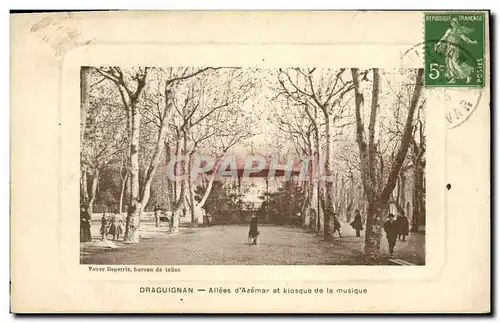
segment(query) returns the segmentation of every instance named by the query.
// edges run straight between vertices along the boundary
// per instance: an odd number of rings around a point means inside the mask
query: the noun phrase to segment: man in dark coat
[[[159,205],[157,203],[154,208],[154,215],[155,227],[160,227],[161,209]]]
[[[81,222],[80,223],[80,230],[81,242],[88,242],[92,241],[90,228],[91,226],[91,218],[89,213],[85,207],[81,207],[80,218]]]
[[[397,218],[396,223],[397,221],[399,229],[398,236],[399,240],[405,241],[406,236],[409,234],[409,222],[405,215],[404,211],[401,211]]]
[[[333,215],[334,226],[332,235],[336,232],[338,232],[340,238],[342,238],[341,231],[340,232],[341,227],[341,223],[340,223],[335,215]]]
[[[384,228],[388,242],[390,255],[392,256],[396,242],[399,229],[398,225],[394,218],[394,214],[390,214],[388,215],[388,219],[384,224]]]
[[[350,224],[356,231],[356,237],[360,237],[360,231],[363,230],[363,226],[361,217],[360,213],[358,209],[355,210],[355,215],[354,219]]]
[[[250,225],[248,237],[249,237],[249,241],[252,240],[251,246],[252,245],[257,245],[257,238],[260,233],[258,230],[258,226],[257,219],[256,215],[253,215],[251,220]]]

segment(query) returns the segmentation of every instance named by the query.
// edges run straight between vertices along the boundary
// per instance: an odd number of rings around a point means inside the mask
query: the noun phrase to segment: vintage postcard
[[[205,12],[189,11],[139,12],[81,12],[42,14],[16,14],[11,16],[11,113],[12,117],[11,180],[11,310],[16,313],[486,313],[490,312],[490,70],[489,11],[375,11]]]

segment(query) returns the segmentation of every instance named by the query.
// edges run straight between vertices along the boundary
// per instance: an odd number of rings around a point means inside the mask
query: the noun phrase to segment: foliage
[[[244,187],[238,188],[237,184],[233,183],[226,183],[219,181],[215,181],[212,187],[212,190],[204,206],[205,211],[213,217],[213,223],[236,223],[245,221],[241,212],[243,203],[242,198],[246,192],[246,188]],[[196,186],[194,199],[198,202],[200,201],[205,193],[205,188],[202,186]]]
[[[264,217],[266,212],[268,212],[269,220],[270,223],[282,225],[288,225],[297,224],[297,215],[303,210],[301,210],[304,200],[304,188],[297,183],[292,181],[283,181],[276,191],[268,193],[264,193],[261,198],[263,203],[259,211],[260,216]]]

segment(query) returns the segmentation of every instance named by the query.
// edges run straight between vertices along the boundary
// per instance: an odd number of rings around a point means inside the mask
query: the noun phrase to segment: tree
[[[302,209],[304,195],[300,186],[296,182],[290,181],[283,181],[276,191],[268,194],[266,205],[270,214],[270,222],[281,225],[294,225],[293,221],[297,213],[301,212],[301,207]]]
[[[415,79],[414,88],[407,115],[402,138],[393,163],[388,173],[386,182],[381,184],[381,178],[377,176],[375,169],[380,169],[381,163],[377,163],[378,148],[375,142],[375,135],[379,110],[380,84],[380,71],[376,68],[372,69],[373,81],[371,92],[371,106],[369,114],[368,138],[365,134],[365,125],[362,118],[365,97],[360,85],[366,78],[369,71],[363,72],[363,79],[357,68],[352,68],[351,71],[354,88],[355,102],[356,140],[358,144],[361,164],[361,175],[365,196],[368,205],[366,212],[367,216],[365,242],[365,256],[369,259],[376,259],[379,255],[383,216],[388,207],[388,202],[396,184],[398,176],[408,151],[411,142],[414,114],[419,103],[423,84],[423,70],[419,68]]]
[[[127,138],[124,132],[125,127],[124,116],[113,101],[107,97],[93,93],[87,94],[85,118],[85,127],[81,145],[81,179],[83,195],[83,204],[88,207],[89,212],[92,213],[98,185],[101,173],[113,160],[126,149],[126,142]]]
[[[342,129],[350,123],[340,124],[346,115],[348,106],[343,102],[344,96],[352,90],[352,82],[343,80],[345,69],[335,70],[323,70],[318,73],[315,68],[305,70],[298,68],[284,70],[280,68],[280,75],[278,81],[280,86],[278,95],[283,94],[288,98],[293,100],[304,108],[313,125],[317,140],[316,145],[316,153],[319,160],[319,135],[319,123],[317,112],[322,113],[322,122],[324,123],[325,135],[324,172],[328,176],[332,175],[330,164],[332,143],[334,138],[332,133],[333,125]],[[333,201],[331,197],[333,185],[332,180],[327,180],[325,184],[326,188],[324,220],[324,239],[329,241],[332,237],[331,227],[333,223],[333,218],[330,218],[334,211]],[[310,109],[314,109],[314,115],[311,113]],[[320,75],[315,78],[316,74]]]
[[[391,196],[391,202],[394,203],[398,212],[405,212],[412,219],[412,231],[417,231],[421,220],[425,215],[425,207],[424,203],[425,195],[424,183],[425,155],[425,126],[423,114],[424,114],[425,98],[422,98],[415,113],[416,115],[413,127],[411,141],[408,154],[402,166],[397,180],[396,191],[396,196]],[[381,170],[382,173],[392,165],[395,161],[398,149],[403,136],[405,126],[402,119],[408,112],[411,102],[414,85],[408,82],[401,82],[395,86],[391,82],[391,76],[398,77],[397,73],[393,74],[385,71],[386,81],[386,85],[389,90],[388,94],[392,95],[395,101],[392,106],[392,114],[382,120],[380,127],[380,132],[389,139],[384,142],[379,140],[380,148],[378,151],[380,161],[384,166]],[[409,204],[409,200],[413,204],[412,213],[409,212]]]
[[[164,149],[172,111],[171,101],[177,85],[182,82],[204,72],[216,68],[208,67],[198,69],[186,68],[169,68],[165,70],[160,70],[160,75],[164,75],[163,87],[156,86],[157,109],[151,114],[155,117],[154,121],[158,127],[157,137],[149,162],[145,162],[146,166],[143,185],[140,185],[140,160],[139,162],[141,118],[144,114],[145,104],[140,104],[141,97],[147,85],[146,79],[150,71],[149,67],[133,69],[125,73],[118,67],[98,68],[97,70],[101,75],[115,84],[119,92],[123,106],[127,113],[128,120],[129,146],[129,164],[131,188],[130,200],[125,233],[125,241],[139,242],[139,234],[140,216],[150,197],[152,180]],[[181,207],[181,202],[177,201],[177,212]]]
[[[218,93],[214,96],[208,95],[207,83],[205,79],[194,78],[189,84],[186,84],[186,93],[180,98],[173,100],[173,104],[176,112],[174,121],[171,125],[175,132],[175,139],[182,148],[183,155],[187,156],[187,161],[182,161],[183,167],[183,172],[186,174],[185,179],[182,183],[182,187],[187,187],[187,193],[182,196],[183,201],[187,204],[191,214],[191,221],[194,226],[198,224],[197,213],[195,209],[197,203],[194,199],[194,186],[192,185],[191,170],[192,158],[197,148],[201,143],[217,134],[220,121],[218,112],[229,105],[227,93]],[[205,98],[210,97],[209,101]],[[174,122],[177,118],[178,122]]]
[[[255,84],[241,69],[224,69],[205,74],[192,80],[187,86],[187,95],[179,108],[176,104],[177,114],[180,120],[179,124],[174,126],[176,132],[182,135],[184,153],[187,157],[185,183],[187,190],[185,197],[186,204],[191,215],[191,222],[194,227],[202,221],[203,208],[210,193],[216,173],[211,174],[206,181],[204,195],[198,200],[194,199],[195,184],[198,178],[191,178],[192,163],[200,161],[193,161],[192,157],[197,151],[213,156],[217,156],[218,160],[214,170],[218,168],[229,150],[246,139],[252,136],[250,116],[242,111],[242,107],[251,94]]]
[[[277,132],[274,136],[286,143],[292,141],[294,153],[298,156],[312,156],[320,145],[316,139],[318,134],[316,121],[309,118],[305,110],[293,106],[294,102],[287,99],[283,105],[278,105],[276,110],[269,121],[276,124]],[[313,194],[318,191],[314,188],[318,185],[312,179],[312,171],[311,166],[308,162],[308,175],[307,180],[302,180],[304,188],[303,191],[304,196],[301,210],[303,225],[305,228],[310,227],[309,207],[316,204],[317,197]],[[319,230],[317,223],[315,223],[315,227]]]
[[[89,106],[90,79],[91,70],[89,67],[82,67],[80,71],[80,95],[81,99],[80,116],[80,142],[83,143],[86,126],[87,113]],[[80,178],[80,199],[82,206],[88,208],[89,197],[88,193],[87,174],[83,165],[81,165]],[[83,156],[81,155],[79,160],[83,161]]]
[[[129,139],[129,165],[131,181],[131,192],[124,239],[127,241],[135,242],[139,242],[139,229],[140,215],[142,208],[140,199],[139,174],[139,143],[141,115],[139,111],[140,108],[138,104],[141,94],[146,84],[146,78],[149,68],[140,68],[129,74],[124,74],[119,67],[111,67],[107,68],[101,68],[97,69],[98,73],[110,80],[115,84],[118,90],[125,110],[127,115],[127,124]]]
[[[422,221],[425,221],[426,210],[425,205],[425,178],[424,173],[426,161],[425,160],[426,142],[423,118],[423,109],[419,108],[417,116],[417,121],[414,128],[411,143],[412,151],[411,158],[413,166],[413,188],[412,192],[413,208],[411,232],[417,232]]]
[[[80,87],[81,85],[80,91],[81,99],[80,122],[80,142],[82,142],[84,138],[84,131],[85,133],[87,115],[89,104],[90,80],[92,69],[91,67],[83,66],[80,71]]]
[[[340,144],[338,148],[339,148],[335,155],[334,164],[340,179],[336,181],[338,196],[344,200],[337,208],[341,214],[343,206],[346,213],[346,221],[350,222],[354,209],[358,209],[361,202],[358,190],[359,185],[360,187],[360,174],[359,151],[357,145],[351,141],[347,141]]]
[[[126,187],[129,177],[129,171],[127,167],[126,166],[125,153],[123,152],[120,156],[120,166],[119,171],[121,183],[118,212],[121,214],[123,211],[123,203],[126,192]]]
[[[241,223],[241,214],[242,198],[245,192],[242,192],[235,183],[228,181],[215,181],[212,187],[213,194],[208,195],[204,208],[208,213],[212,215],[212,223],[219,223],[230,224],[235,220]],[[205,194],[206,186],[198,185],[195,190],[195,199],[198,203]]]

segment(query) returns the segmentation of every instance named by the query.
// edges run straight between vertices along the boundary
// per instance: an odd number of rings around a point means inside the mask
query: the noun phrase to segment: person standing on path
[[[406,236],[409,234],[409,222],[405,215],[405,211],[401,211],[397,218],[396,223],[397,221],[399,229],[398,236],[399,240],[405,241]]]
[[[395,245],[396,245],[397,236],[399,231],[398,223],[395,221],[394,216],[391,212],[388,216],[388,220],[384,223],[384,228],[388,242],[389,246],[389,252],[392,257],[393,254]]]
[[[354,219],[350,224],[356,231],[356,237],[360,237],[360,231],[364,230],[363,229],[363,226],[361,217],[360,213],[358,209],[355,210],[355,215]]]
[[[258,226],[257,217],[255,214],[251,216],[253,217],[252,218],[250,224],[249,232],[248,237],[250,242],[251,239],[251,245],[257,245],[257,238],[260,233],[258,230]]]
[[[102,241],[103,240],[107,240],[108,228],[108,222],[106,217],[106,213],[104,212],[101,219],[101,225],[100,232]]]
[[[154,212],[155,227],[160,227],[161,210],[159,206],[160,205],[155,205]]]
[[[92,241],[90,227],[91,229],[91,217],[86,207],[81,207],[81,220],[80,224],[81,236],[81,242],[88,242]]]
[[[111,234],[113,238],[111,239],[114,240],[116,239],[117,231],[118,231],[117,229],[116,216],[113,214],[112,214],[109,221],[109,225],[108,234]]]
[[[117,231],[117,237],[115,237],[119,240],[121,235],[122,237],[124,234],[124,221],[122,216],[121,213],[116,213],[118,214],[115,214],[116,227]]]
[[[122,219],[120,219],[118,220],[117,229],[117,238],[119,241],[121,235],[122,236],[123,236],[124,230],[124,223]]]

